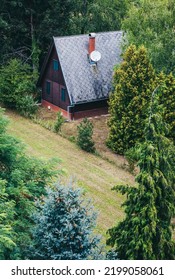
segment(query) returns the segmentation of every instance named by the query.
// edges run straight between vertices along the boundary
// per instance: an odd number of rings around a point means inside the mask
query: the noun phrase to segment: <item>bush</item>
[[[64,122],[65,121],[63,116],[62,116],[61,112],[58,112],[57,114],[57,118],[55,123],[54,126],[54,130],[53,128],[54,132],[56,132],[57,133],[61,131],[61,128]]]
[[[17,111],[22,115],[26,117],[31,117],[37,112],[38,108],[37,103],[36,103],[31,95],[27,95],[23,97],[22,97],[17,101],[16,106]]]
[[[95,151],[95,144],[92,138],[93,132],[93,126],[92,122],[91,122],[86,118],[77,126],[78,132],[77,143],[80,148],[88,152],[94,153]]]
[[[93,232],[95,226],[96,216],[90,203],[82,198],[82,191],[79,189],[74,189],[72,186],[68,187],[58,185],[53,190],[49,188],[47,190],[47,195],[43,200],[39,202],[38,211],[34,216],[34,221],[36,225],[33,231],[34,245],[29,248],[29,252],[28,254],[30,259],[55,260],[69,260],[92,259],[98,259],[102,258],[101,251],[100,240],[99,236],[94,235]]]
[[[17,109],[22,115],[29,116],[36,112],[37,108],[36,104],[33,98],[33,94],[35,90],[34,78],[30,66],[27,64],[22,63],[22,61],[18,59],[11,59],[8,64],[0,68],[0,100],[6,107],[10,108]]]

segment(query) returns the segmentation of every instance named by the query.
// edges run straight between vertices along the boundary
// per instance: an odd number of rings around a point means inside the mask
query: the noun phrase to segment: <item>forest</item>
[[[0,153],[0,260],[23,260],[27,259],[48,260],[80,260],[84,259],[133,260],[162,260],[175,259],[174,219],[175,215],[175,27],[175,0],[66,0],[30,1],[26,0],[12,1],[2,0],[0,8]],[[40,159],[27,153],[22,142],[8,131],[9,122],[6,112],[13,112],[48,130],[52,133],[63,137],[62,129],[65,124],[64,118],[58,113],[54,122],[46,122],[37,119],[41,95],[37,83],[44,59],[54,36],[62,36],[86,34],[93,32],[123,31],[122,52],[122,62],[113,69],[112,90],[109,95],[109,116],[107,120],[108,134],[105,140],[106,148],[115,156],[119,156],[127,161],[128,169],[136,181],[117,184],[110,191],[113,196],[124,196],[121,207],[123,212],[122,219],[113,221],[113,226],[109,228],[103,238],[97,231],[97,209],[84,193],[89,192],[70,181],[61,180],[64,172],[58,159]],[[68,139],[88,156],[90,154],[97,158],[101,157],[93,136],[94,126],[92,121],[86,118],[77,124],[77,136],[71,134]],[[99,186],[102,181],[99,174]],[[109,163],[111,158],[105,158]],[[115,204],[113,209],[115,214]]]

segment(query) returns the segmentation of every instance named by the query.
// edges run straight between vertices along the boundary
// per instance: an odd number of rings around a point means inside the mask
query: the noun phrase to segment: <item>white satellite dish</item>
[[[95,62],[98,62],[101,58],[101,53],[100,52],[95,50],[96,51],[91,52],[90,55],[90,59]]]

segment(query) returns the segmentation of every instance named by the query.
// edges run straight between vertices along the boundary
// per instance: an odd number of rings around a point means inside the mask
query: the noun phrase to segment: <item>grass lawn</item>
[[[12,112],[8,111],[6,114],[10,120],[8,131],[11,135],[15,136],[23,142],[25,143],[27,153],[42,158],[49,159],[55,157],[60,158],[61,162],[58,167],[64,170],[65,174],[62,180],[68,182],[71,180],[75,181],[78,186],[84,188],[88,197],[92,198],[92,202],[99,213],[98,218],[98,231],[104,236],[107,229],[111,227],[123,217],[123,211],[121,208],[121,204],[123,200],[123,197],[115,192],[111,191],[111,189],[114,185],[124,183],[133,184],[134,180],[133,176],[128,172],[120,167],[121,165],[121,158],[115,157],[115,163],[112,163],[98,156],[86,153],[78,148],[75,143],[70,142],[65,138],[58,135],[44,128],[39,125]],[[65,123],[67,131],[69,125]],[[68,124],[72,126],[72,123]],[[106,153],[104,157],[107,157]]]

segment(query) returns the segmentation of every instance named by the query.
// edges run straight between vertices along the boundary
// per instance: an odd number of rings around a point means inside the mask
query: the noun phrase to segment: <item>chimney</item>
[[[95,49],[95,40],[96,34],[94,33],[90,33],[89,36],[89,56],[90,54],[90,53],[94,51]]]

